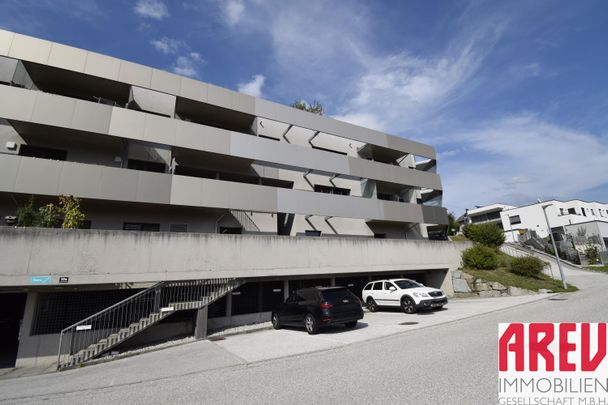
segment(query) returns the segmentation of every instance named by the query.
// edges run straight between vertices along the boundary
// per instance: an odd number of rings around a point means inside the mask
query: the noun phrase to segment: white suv
[[[371,312],[376,312],[380,306],[401,306],[405,313],[411,314],[420,309],[441,309],[448,301],[443,291],[425,286],[409,279],[392,279],[388,280],[378,280],[367,284],[362,291],[362,295],[363,301]]]

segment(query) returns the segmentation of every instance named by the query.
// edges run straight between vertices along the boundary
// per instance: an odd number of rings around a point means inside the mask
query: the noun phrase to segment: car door
[[[297,301],[297,310],[294,319],[295,323],[302,323],[307,313],[311,312],[316,316],[316,312],[315,310],[318,305],[319,297],[319,293],[314,289],[306,289],[297,291],[296,299]]]
[[[376,281],[372,286],[371,295],[378,305],[384,305],[383,302],[383,290],[382,292],[383,286],[383,282],[380,281]]]
[[[299,311],[299,307],[297,298],[298,296],[296,292],[292,292],[288,298],[283,305],[282,311],[279,315],[282,323],[293,323],[297,317]]]
[[[383,305],[392,306],[399,306],[400,302],[399,295],[397,291],[397,287],[391,282],[385,281],[383,284],[383,289],[382,291],[384,303]]]

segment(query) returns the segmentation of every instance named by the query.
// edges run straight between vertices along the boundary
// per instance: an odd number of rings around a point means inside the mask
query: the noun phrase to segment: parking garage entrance
[[[0,368],[11,368],[15,366],[19,343],[19,332],[25,306],[27,293],[0,293]]]

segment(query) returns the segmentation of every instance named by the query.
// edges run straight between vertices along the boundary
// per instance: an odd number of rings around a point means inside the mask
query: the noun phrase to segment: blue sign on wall
[[[31,283],[34,284],[51,284],[52,282],[52,277],[50,276],[32,276],[31,279]]]

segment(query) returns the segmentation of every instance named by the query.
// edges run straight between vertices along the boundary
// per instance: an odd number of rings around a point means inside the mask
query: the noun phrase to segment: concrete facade
[[[21,321],[17,366],[50,360],[61,329],[76,321],[69,316],[78,305],[97,312],[105,297],[88,303],[88,291],[119,291],[146,288],[161,281],[236,278],[246,283],[220,302],[198,310],[196,316],[143,333],[159,338],[193,329],[196,336],[205,337],[206,329],[266,320],[272,303],[303,283],[333,285],[341,281],[356,293],[360,282],[380,275],[411,276],[452,293],[450,271],[458,267],[464,245],[428,240],[448,225],[434,147],[428,145],[331,119],[142,65],[0,29],[0,245],[0,292],[28,294],[24,312],[12,314]],[[63,195],[74,195],[80,199],[87,230],[21,228],[16,212],[34,197],[34,211]]]

